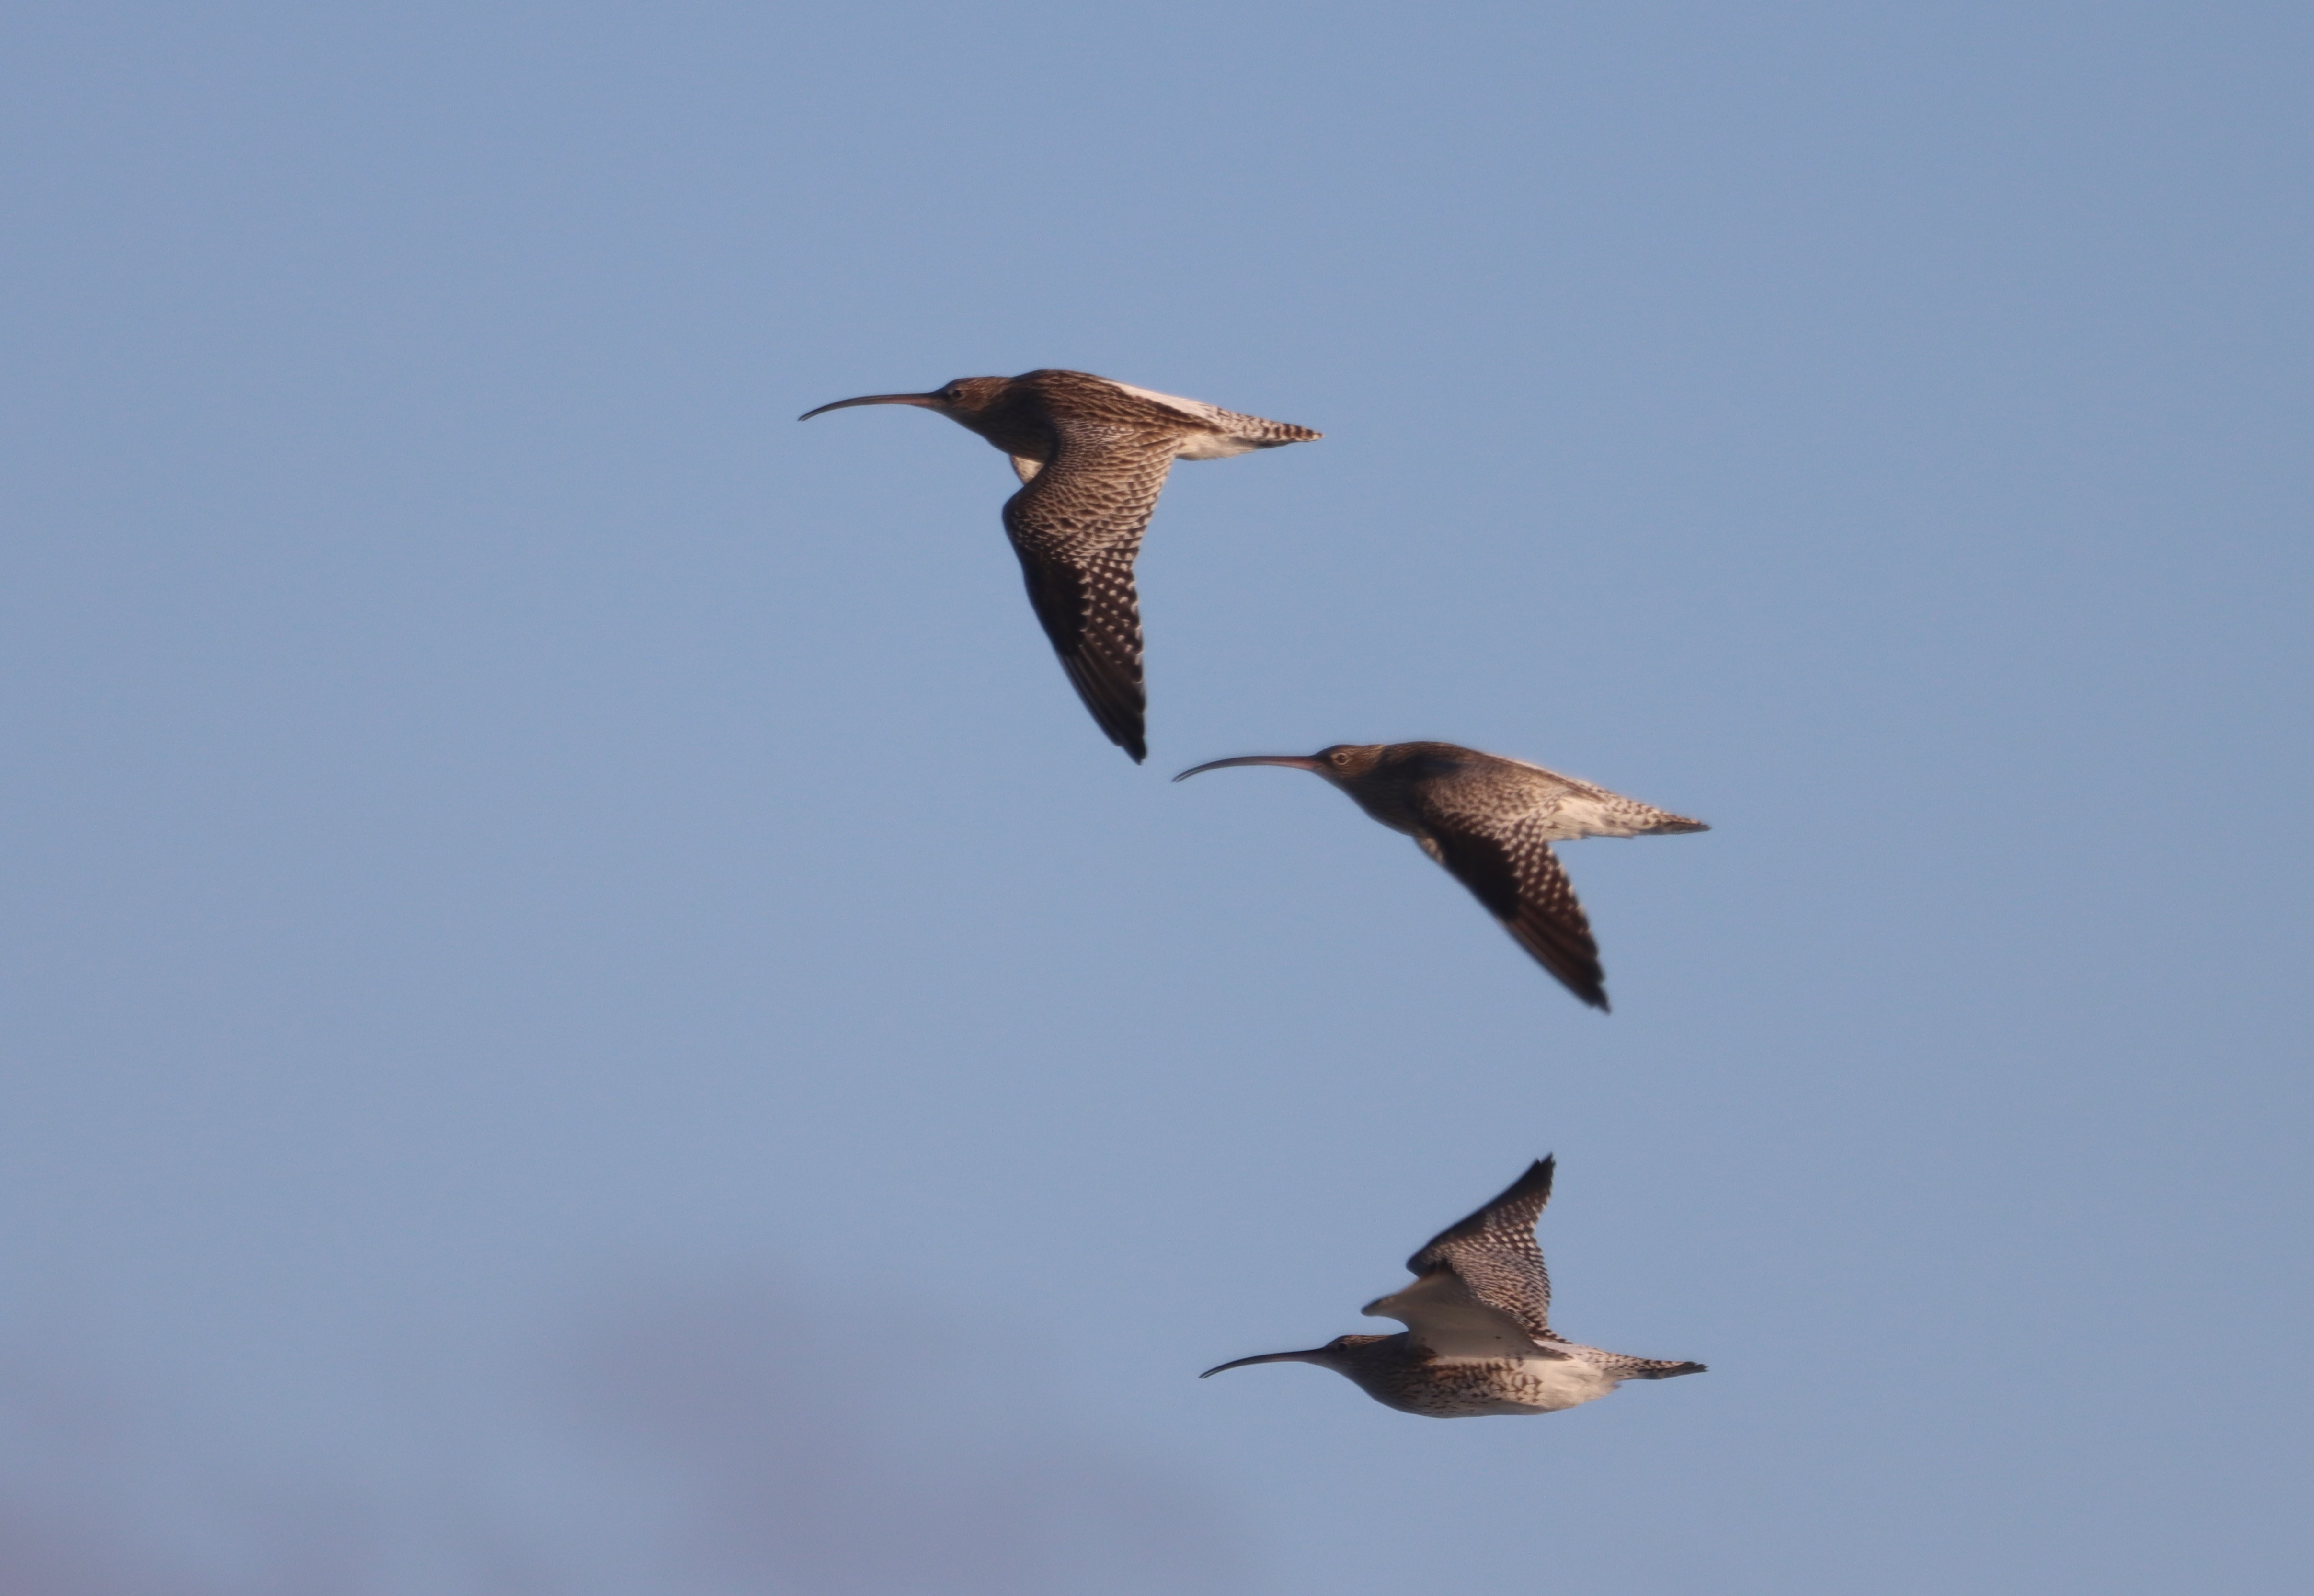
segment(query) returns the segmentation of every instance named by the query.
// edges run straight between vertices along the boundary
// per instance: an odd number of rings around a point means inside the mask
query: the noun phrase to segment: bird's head
[[[1255,1364],[1291,1362],[1309,1362],[1343,1372],[1358,1362],[1362,1350],[1381,1342],[1397,1340],[1397,1336],[1370,1334],[1344,1334],[1319,1348],[1256,1355],[1229,1362],[1203,1372],[1201,1379],[1229,1370]]]
[[[1250,765],[1274,765],[1308,771],[1337,782],[1355,781],[1376,771],[1389,750],[1390,745],[1334,745],[1312,755],[1249,755],[1216,760],[1182,772],[1173,779],[1178,781],[1204,772],[1226,767]]]
[[[808,411],[798,419],[807,419],[829,410],[859,406],[890,404],[908,405],[934,410],[965,423],[994,407],[1003,397],[1012,380],[1000,375],[955,379],[929,392],[869,395],[835,401]]]

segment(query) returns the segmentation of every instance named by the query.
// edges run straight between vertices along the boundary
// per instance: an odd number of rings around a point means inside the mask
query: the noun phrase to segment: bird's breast
[[[1337,780],[1334,784],[1343,790],[1369,817],[1395,831],[1418,837],[1426,828],[1401,783],[1370,779],[1360,780]]]

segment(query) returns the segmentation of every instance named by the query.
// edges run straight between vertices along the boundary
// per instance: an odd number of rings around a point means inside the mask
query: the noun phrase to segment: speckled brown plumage
[[[1214,761],[1181,772],[1177,780],[1208,770],[1242,764],[1276,764],[1319,773],[1351,797],[1372,818],[1414,838],[1424,851],[1465,886],[1527,951],[1583,1001],[1603,1010],[1609,1007],[1596,942],[1552,843],[1579,838],[1673,834],[1709,830],[1708,826],[1535,765],[1446,743],[1414,742],[1391,745],[1335,745],[1311,756],[1255,755]]]
[[[1137,762],[1146,756],[1143,644],[1133,565],[1173,460],[1216,458],[1320,437],[1317,432],[1069,370],[1047,369],[1011,377],[960,378],[928,393],[866,396],[820,407],[802,418],[848,406],[892,403],[932,409],[969,428],[1009,455],[1024,485],[1003,506],[1003,524],[1021,564],[1030,602],[1073,686],[1102,730]]]
[[[1303,1361],[1335,1370],[1386,1406],[1419,1415],[1443,1417],[1533,1414],[1560,1410],[1603,1397],[1627,1379],[1656,1380],[1704,1371],[1700,1362],[1638,1358],[1568,1342],[1549,1327],[1550,1283],[1532,1229],[1550,1195],[1556,1160],[1546,1157],[1490,1203],[1434,1238],[1408,1262],[1416,1283],[1365,1308],[1367,1315],[1399,1319],[1409,1327],[1398,1335],[1345,1335],[1320,1348],[1238,1359],[1206,1371],[1206,1376],[1253,1363]]]

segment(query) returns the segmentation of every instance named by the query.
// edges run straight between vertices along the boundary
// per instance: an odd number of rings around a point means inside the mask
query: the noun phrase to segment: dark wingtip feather
[[[1532,1162],[1528,1170],[1497,1199],[1497,1203],[1530,1195],[1538,1189],[1545,1195],[1549,1195],[1555,1176],[1555,1152]]]
[[[1612,1009],[1603,981],[1603,967],[1597,956],[1596,948],[1579,907],[1573,908],[1573,924],[1559,923],[1527,906],[1522,906],[1517,917],[1502,921],[1505,928],[1530,956],[1581,1001],[1605,1013]]]
[[[1058,656],[1071,683],[1100,730],[1138,763],[1145,762],[1147,752],[1144,729],[1145,695],[1138,680],[1126,675],[1113,664],[1082,653],[1062,653]]]
[[[1439,1233],[1431,1243],[1467,1235],[1484,1229],[1491,1213],[1506,1205],[1529,1199],[1538,1199],[1547,1204],[1555,1177],[1555,1153],[1532,1162],[1515,1182],[1472,1212]]]
[[[1148,754],[1139,714],[1125,715],[1112,711],[1105,713],[1087,697],[1088,708],[1094,710],[1094,718],[1102,731],[1137,764],[1145,762]]]
[[[1515,1181],[1474,1213],[1458,1223],[1458,1227],[1471,1224],[1502,1205],[1537,1196],[1548,1202],[1555,1177],[1556,1160],[1554,1152],[1533,1161]]]

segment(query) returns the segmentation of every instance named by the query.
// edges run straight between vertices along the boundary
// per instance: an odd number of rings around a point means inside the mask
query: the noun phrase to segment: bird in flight
[[[799,419],[848,407],[896,403],[932,410],[974,431],[1008,455],[1023,485],[1003,506],[1003,525],[1022,568],[1031,604],[1079,695],[1104,733],[1138,762],[1146,758],[1142,637],[1133,563],[1172,461],[1215,459],[1319,438],[1320,433],[1074,371],[1046,368],[1012,377],[959,378],[929,392],[861,396],[818,407]]]
[[[1250,755],[1218,760],[1180,772],[1177,781],[1206,771],[1237,765],[1276,765],[1313,772],[1347,793],[1372,818],[1414,838],[1425,853],[1460,880],[1538,962],[1585,1003],[1607,1010],[1603,973],[1588,921],[1550,844],[1578,838],[1672,834],[1706,831],[1709,827],[1530,763],[1439,741],[1367,745],[1336,745],[1312,755]]]
[[[1628,1379],[1656,1380],[1705,1371],[1698,1362],[1638,1358],[1568,1342],[1550,1328],[1550,1284],[1533,1228],[1550,1195],[1556,1159],[1545,1157],[1487,1205],[1437,1235],[1407,1262],[1416,1283],[1363,1309],[1365,1315],[1397,1319],[1409,1327],[1397,1335],[1344,1335],[1319,1348],[1243,1357],[1206,1371],[1200,1378],[1250,1364],[1286,1362],[1312,1362],[1344,1374],[1376,1400],[1400,1411],[1437,1418],[1556,1412],[1604,1397]]]

